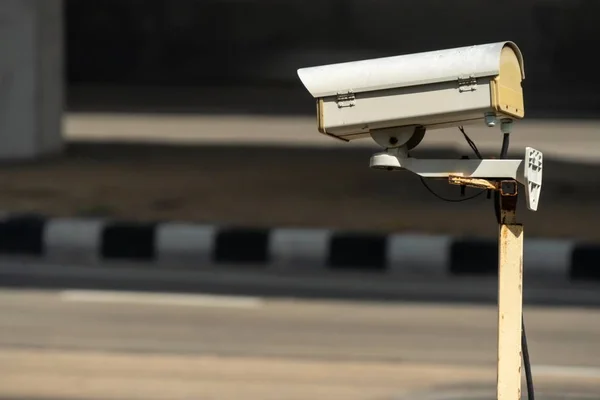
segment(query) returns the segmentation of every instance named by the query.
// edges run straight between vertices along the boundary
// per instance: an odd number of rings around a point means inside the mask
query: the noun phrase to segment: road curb
[[[358,271],[392,275],[453,276],[492,276],[497,274],[497,242],[493,240],[471,237],[459,237],[410,233],[384,234],[340,231],[332,229],[247,228],[171,222],[149,223],[93,219],[49,218],[37,215],[8,215],[0,219],[0,255],[34,257],[58,263],[99,264],[118,262],[138,262],[151,267],[193,269],[226,265],[240,265],[273,270],[299,270]],[[564,240],[527,238],[524,251],[525,275],[556,278],[564,280],[600,280],[600,270],[597,266],[600,255],[600,245]]]

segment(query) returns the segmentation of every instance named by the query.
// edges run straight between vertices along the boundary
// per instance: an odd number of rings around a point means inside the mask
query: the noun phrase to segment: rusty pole
[[[517,223],[516,208],[518,195],[516,181],[503,181],[499,183],[500,201],[498,288],[497,384],[497,400],[521,400],[521,382],[522,350],[521,346],[522,322],[523,225]]]

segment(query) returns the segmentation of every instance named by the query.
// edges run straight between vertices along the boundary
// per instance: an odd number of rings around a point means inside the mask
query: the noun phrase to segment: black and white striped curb
[[[278,269],[335,270],[358,270],[394,274],[406,273],[424,275],[493,275],[497,273],[497,242],[493,240],[435,235],[409,234],[372,234],[320,229],[256,229],[214,226],[172,222],[162,223],[131,223],[111,220],[45,218],[41,216],[6,216],[0,220],[0,256],[14,255],[39,257],[47,261],[69,263],[104,263],[112,261],[139,262],[173,268],[197,268],[236,264]],[[600,280],[600,245],[578,243],[573,241],[526,238],[524,253],[525,273],[571,280]]]

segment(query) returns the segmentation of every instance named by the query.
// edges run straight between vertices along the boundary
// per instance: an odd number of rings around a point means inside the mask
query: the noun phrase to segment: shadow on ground
[[[7,211],[44,213],[54,216],[101,216],[143,221],[174,220],[257,227],[283,226],[292,227],[336,227],[342,229],[381,232],[412,231],[496,237],[496,226],[492,202],[484,194],[471,201],[456,203],[442,202],[427,191],[417,176],[407,172],[391,172],[371,170],[368,165],[373,149],[344,149],[281,147],[193,146],[180,147],[159,145],[70,143],[61,157],[24,164],[4,165],[0,173],[0,208]],[[544,182],[539,212],[525,211],[524,196],[520,199],[519,214],[529,236],[557,237],[596,241],[600,240],[600,232],[594,223],[600,211],[600,166],[579,164],[545,159]],[[459,200],[460,188],[441,181],[432,181],[429,186],[442,196]],[[452,149],[414,152],[417,157],[460,157]],[[466,189],[467,197],[479,192],[475,189]]]

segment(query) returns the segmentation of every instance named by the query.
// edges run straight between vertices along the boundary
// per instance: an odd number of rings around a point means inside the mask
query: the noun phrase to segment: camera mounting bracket
[[[525,186],[527,208],[532,211],[536,211],[538,207],[542,182],[543,160],[543,153],[530,147],[526,147],[524,159],[420,159],[409,156],[406,147],[387,148],[386,151],[372,155],[370,162],[370,168],[392,171],[397,170],[408,170],[424,178],[466,178],[481,179],[489,181],[515,180]]]

